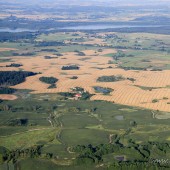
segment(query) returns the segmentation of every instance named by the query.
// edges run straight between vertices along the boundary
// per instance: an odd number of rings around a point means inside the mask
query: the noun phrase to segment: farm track
[[[67,152],[71,154],[76,153],[71,151],[70,152],[71,147],[67,147]]]
[[[110,145],[113,141],[112,138],[114,134],[110,134],[109,137],[109,143]]]

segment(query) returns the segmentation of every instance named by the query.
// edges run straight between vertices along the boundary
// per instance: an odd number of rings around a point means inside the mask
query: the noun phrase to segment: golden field
[[[82,51],[87,55],[85,56],[81,57],[72,52],[63,53],[62,57],[51,59],[45,59],[43,54],[38,56],[32,57],[12,57],[13,62],[24,64],[20,69],[27,71],[39,72],[43,73],[32,77],[28,77],[25,82],[12,87],[18,89],[29,89],[34,91],[31,93],[49,93],[66,92],[70,91],[70,88],[78,86],[83,88],[91,93],[95,94],[90,100],[103,100],[131,106],[137,106],[155,110],[166,111],[170,111],[170,104],[166,104],[170,102],[170,70],[160,71],[144,71],[126,70],[119,68],[114,64],[108,64],[108,61],[113,59],[110,57],[104,57],[103,55],[117,52],[113,49],[106,49],[101,52],[97,52],[93,50],[88,50]],[[108,76],[111,75],[121,75],[126,78],[134,78],[136,81],[133,82],[126,79],[121,81],[115,82],[96,82],[97,78],[101,76]],[[58,78],[59,80],[57,83],[57,88],[51,89],[47,89],[49,85],[41,82],[38,78],[42,76],[52,76]],[[99,93],[95,93],[93,86],[98,86],[105,87],[113,89],[110,95],[104,95]],[[80,66],[80,70],[61,70],[62,65],[70,65],[75,64]],[[2,67],[9,63],[5,62],[0,64],[0,71],[13,70],[18,70],[18,68],[11,68]],[[140,88],[141,87],[155,87],[151,91]],[[78,76],[78,80],[71,79],[69,78],[73,76]],[[155,104],[151,101],[155,99],[159,100]],[[1,95],[0,98],[4,98],[6,97]],[[6,50],[5,48],[0,50]],[[11,99],[14,99],[11,95]],[[110,66],[113,68],[108,68]],[[85,58],[85,60],[81,59]]]

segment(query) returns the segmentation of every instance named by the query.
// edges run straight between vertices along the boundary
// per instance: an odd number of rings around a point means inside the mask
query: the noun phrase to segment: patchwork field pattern
[[[170,111],[170,70],[155,71],[147,69],[148,70],[125,70],[117,66],[124,60],[115,62],[112,56],[118,51],[116,49],[107,47],[102,48],[103,44],[103,39],[101,38],[87,40],[87,36],[86,38],[84,38],[88,41],[83,42],[79,42],[80,45],[85,44],[91,44],[95,45],[98,44],[102,50],[98,49],[98,50],[93,49],[81,50],[85,54],[82,56],[78,55],[76,51],[74,52],[62,52],[62,56],[57,57],[53,54],[49,52],[41,52],[37,55],[28,57],[22,56],[17,56],[7,57],[15,63],[19,63],[23,65],[19,68],[9,67],[4,67],[12,62],[4,62],[0,63],[0,71],[13,70],[20,70],[31,71],[41,73],[27,78],[26,81],[13,87],[17,89],[25,89],[34,90],[30,93],[48,93],[69,92],[70,88],[77,87],[81,87],[91,93],[96,95],[91,97],[91,100],[103,100],[125,105],[136,106],[142,107],[155,110],[166,111]],[[49,85],[42,82],[38,79],[43,76],[52,76],[60,80],[56,84],[57,88],[48,89]],[[120,81],[114,82],[97,82],[98,77],[105,76],[113,76],[122,75],[125,79]],[[100,93],[96,93],[93,87],[97,86],[114,89],[109,95],[105,95]],[[61,68],[66,65],[77,65],[81,68],[78,70],[62,70]],[[75,37],[70,35],[61,34],[58,38],[67,42],[70,43],[69,39]],[[45,40],[49,41],[53,36],[51,34],[48,36],[41,36],[37,41]],[[142,34],[140,35],[145,39],[153,37],[149,34]],[[133,40],[137,38],[137,34],[132,34],[131,38],[130,36],[125,37]],[[4,51],[8,50],[15,50],[8,48],[2,48],[0,50]],[[44,58],[45,54],[52,57],[50,59]],[[107,34],[103,33],[99,33],[100,36],[106,36]],[[77,75],[78,79],[72,79],[70,78]],[[156,59],[153,61],[158,63],[161,61]],[[158,35],[157,37],[159,40],[162,36]],[[85,36],[85,34],[78,33],[82,36]],[[162,59],[163,64],[167,62]],[[4,99],[4,96],[0,96],[0,98]],[[128,80],[133,78],[135,81]],[[107,41],[108,45],[109,45],[110,41]],[[124,50],[125,53],[128,52],[127,50]],[[12,95],[10,99],[14,99]],[[125,35],[120,34],[121,37]],[[145,55],[142,52],[141,55]],[[113,63],[109,63],[110,60]]]

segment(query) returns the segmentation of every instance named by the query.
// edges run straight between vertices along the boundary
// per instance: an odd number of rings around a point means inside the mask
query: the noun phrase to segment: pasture
[[[157,141],[161,142],[165,141],[169,141],[169,133],[170,128],[168,119],[158,119],[154,117],[151,110],[141,109],[140,108],[114,104],[110,102],[100,101],[58,101],[55,99],[53,94],[48,94],[48,102],[44,100],[37,100],[45,94],[31,94],[29,98],[23,100],[5,101],[0,104],[1,109],[3,105],[10,105],[11,110],[5,111],[0,111],[0,128],[1,126],[0,135],[0,141],[6,148],[11,150],[28,148],[37,145],[42,145],[42,154],[53,153],[54,161],[49,160],[50,166],[71,165],[76,156],[75,152],[71,152],[70,148],[79,145],[83,145],[94,144],[92,145],[106,144],[113,140],[116,135],[120,135],[120,140],[122,144],[127,145],[128,141],[131,139],[139,143],[143,143],[149,141]],[[25,125],[9,125],[9,123],[16,118],[21,119],[27,118],[29,124]],[[21,163],[19,160],[19,165],[25,167],[27,163],[27,160],[21,160]],[[107,154],[104,158],[104,162],[107,163],[111,160]],[[35,159],[35,161],[42,161],[37,167],[41,166],[45,160],[43,159]],[[131,152],[130,150],[126,155],[128,159],[132,159]],[[49,117],[55,124],[55,126],[50,126]],[[130,122],[136,122],[137,126],[133,126]],[[138,153],[135,153],[135,158],[139,158]],[[125,154],[122,150],[121,155]],[[49,116],[53,113],[53,117]],[[134,153],[132,158],[134,159]],[[157,112],[158,116],[159,112]]]

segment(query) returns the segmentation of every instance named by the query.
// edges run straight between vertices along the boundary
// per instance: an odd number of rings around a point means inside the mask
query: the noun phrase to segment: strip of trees
[[[6,65],[6,67],[19,67],[24,66],[22,64],[12,63],[10,65]]]
[[[64,66],[63,65],[62,70],[79,70],[79,66],[75,65],[71,65],[69,66]]]

